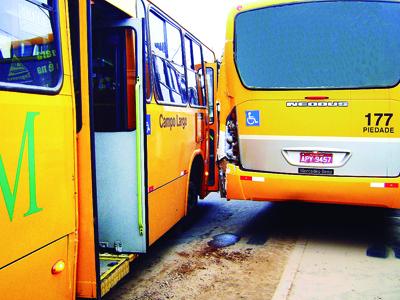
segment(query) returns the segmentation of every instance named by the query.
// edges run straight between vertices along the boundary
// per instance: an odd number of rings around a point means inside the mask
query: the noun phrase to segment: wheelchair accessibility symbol
[[[250,110],[245,112],[246,114],[246,126],[260,126],[260,114],[258,110]]]
[[[146,135],[151,135],[151,121],[150,116],[148,113],[146,116]]]

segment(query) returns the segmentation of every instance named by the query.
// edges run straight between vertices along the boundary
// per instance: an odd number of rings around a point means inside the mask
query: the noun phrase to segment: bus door
[[[145,253],[146,247],[144,168],[144,114],[142,81],[142,27],[141,20],[125,19],[124,21],[105,28],[101,26],[97,29],[94,21],[93,58],[93,90],[94,114],[95,158],[97,198],[98,237],[100,250],[129,253]]]
[[[218,178],[218,170],[216,162],[217,152],[218,139],[219,125],[219,121],[217,107],[215,99],[215,95],[217,90],[218,66],[217,63],[206,63],[206,81],[208,96],[207,103],[208,111],[208,143],[209,147],[208,162],[208,175],[207,192],[218,191],[219,187]]]

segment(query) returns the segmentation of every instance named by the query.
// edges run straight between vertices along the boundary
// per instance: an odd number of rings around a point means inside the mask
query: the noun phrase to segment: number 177
[[[376,117],[375,124],[375,126],[379,126],[380,124],[381,119],[384,117],[386,117],[386,119],[385,126],[389,126],[391,120],[393,116],[393,113],[374,113],[373,115],[370,113],[369,113],[364,116],[366,117],[368,122],[368,126],[371,126],[372,121],[373,117]]]

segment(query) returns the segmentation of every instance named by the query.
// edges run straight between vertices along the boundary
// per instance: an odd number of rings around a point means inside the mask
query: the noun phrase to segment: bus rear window
[[[8,85],[19,84],[30,86],[36,86],[50,88],[56,87],[60,79],[60,63],[59,54],[57,50],[54,30],[55,22],[54,10],[49,1],[30,1],[20,0],[12,1],[0,0],[0,6],[5,8],[0,11],[0,82]]]
[[[254,89],[315,89],[392,87],[400,81],[400,3],[371,1],[337,1],[335,2],[325,2],[305,3],[276,6],[248,11],[239,14],[235,21],[235,59],[240,78],[246,87]]]

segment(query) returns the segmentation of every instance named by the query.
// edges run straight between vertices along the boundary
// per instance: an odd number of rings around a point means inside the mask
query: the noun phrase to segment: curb
[[[289,258],[279,283],[271,300],[287,300],[288,298],[298,270],[300,264],[307,245],[307,240],[297,240],[295,247]]]

